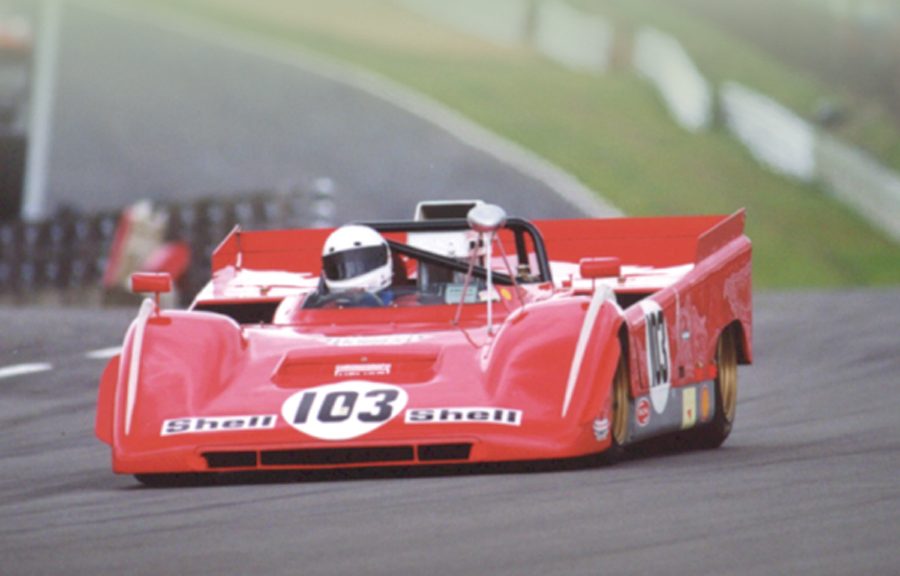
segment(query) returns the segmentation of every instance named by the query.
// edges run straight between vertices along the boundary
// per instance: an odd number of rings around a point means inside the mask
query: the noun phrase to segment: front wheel
[[[735,331],[731,329],[726,329],[721,336],[718,343],[716,356],[717,368],[717,376],[715,382],[715,413],[712,421],[696,430],[696,435],[694,440],[696,447],[703,449],[712,449],[720,447],[729,435],[732,429],[736,414],[738,378],[738,352]]]
[[[622,458],[625,450],[624,446],[627,439],[629,415],[629,388],[630,382],[628,368],[628,360],[624,351],[620,357],[613,381],[611,396],[611,420],[610,424],[611,442],[610,447],[601,454],[601,464],[608,465],[614,464]]]

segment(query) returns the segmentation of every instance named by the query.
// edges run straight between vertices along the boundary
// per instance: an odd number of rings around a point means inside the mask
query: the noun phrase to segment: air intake
[[[264,451],[261,454],[261,466],[300,466],[323,465],[338,465],[380,463],[409,462],[414,461],[414,451],[412,446],[393,446],[389,447],[363,447]]]
[[[470,455],[472,445],[467,443],[459,444],[426,445],[418,447],[418,459],[422,462],[445,461],[461,461],[468,460]]]
[[[249,468],[257,467],[257,453],[253,451],[245,452],[214,452],[204,453],[203,456],[206,460],[207,464],[210,469]]]

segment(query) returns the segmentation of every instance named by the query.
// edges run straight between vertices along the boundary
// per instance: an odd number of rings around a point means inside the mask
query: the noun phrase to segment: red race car
[[[498,206],[474,202],[424,205],[415,220],[351,225],[334,230],[232,231],[212,256],[212,278],[187,311],[160,310],[158,296],[172,287],[166,274],[135,274],[132,279],[134,292],[156,293],[158,302],[147,299],[126,335],[122,352],[109,363],[99,384],[96,435],[112,448],[112,470],[154,485],[186,474],[211,479],[222,473],[581,459],[615,461],[629,444],[676,432],[696,447],[717,447],[728,437],[736,414],[737,366],[752,361],[751,243],[743,233],[745,212],[722,216],[528,221],[509,217]]]

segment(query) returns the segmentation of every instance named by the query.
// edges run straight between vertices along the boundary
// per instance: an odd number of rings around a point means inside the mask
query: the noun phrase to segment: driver
[[[393,278],[393,269],[390,249],[385,239],[371,227],[359,225],[346,225],[337,229],[329,235],[323,247],[322,256],[322,272],[319,290],[310,296],[304,304],[304,308],[322,307],[330,304],[353,307],[390,305],[394,299],[394,294],[390,288]]]

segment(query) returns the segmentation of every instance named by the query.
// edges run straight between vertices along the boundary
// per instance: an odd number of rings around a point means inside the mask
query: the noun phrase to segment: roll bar
[[[530,237],[534,248],[538,266],[538,277],[531,282],[553,282],[548,257],[542,235],[536,226],[528,220],[512,217],[507,219],[504,228],[514,232],[516,251],[519,262],[528,262],[526,248],[525,235]],[[361,222],[357,224],[368,226],[381,233],[402,232],[443,232],[472,230],[465,218],[454,218],[419,221],[393,221]],[[461,272],[466,272],[468,268],[466,263],[450,258],[393,241],[389,241],[392,250],[414,258],[430,260]],[[512,285],[512,280],[507,274],[492,272],[493,280],[501,284]],[[485,279],[487,271],[481,267],[476,267],[475,275]]]

